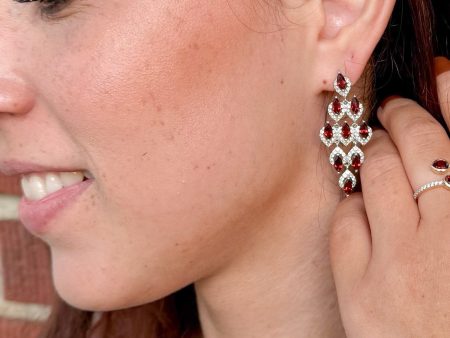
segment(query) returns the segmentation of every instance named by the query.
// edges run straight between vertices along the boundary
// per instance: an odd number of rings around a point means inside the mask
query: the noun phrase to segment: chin
[[[128,307],[129,304],[121,300],[122,296],[112,291],[112,288],[105,288],[101,290],[85,282],[75,283],[67,282],[62,278],[57,278],[55,275],[54,280],[54,286],[56,291],[60,298],[73,307],[85,311],[112,311],[121,308]]]
[[[105,289],[104,291],[92,290],[87,287],[79,287],[75,289],[67,289],[63,287],[55,285],[56,291],[61,299],[71,306],[80,310],[97,312],[98,311],[114,311],[134,307],[155,301],[164,297],[158,297],[155,299],[147,299],[133,300],[128,297],[129,295],[115,293],[112,289]]]
[[[159,300],[176,291],[175,289],[161,288],[156,284],[153,288],[150,281],[145,287],[138,285],[133,285],[131,281],[125,278],[119,281],[114,277],[100,274],[88,276],[79,274],[54,273],[53,276],[54,287],[60,298],[73,307],[85,311],[112,311],[124,309],[142,305]]]

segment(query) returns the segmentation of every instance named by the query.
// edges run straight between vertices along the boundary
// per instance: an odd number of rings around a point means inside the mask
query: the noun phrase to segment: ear
[[[321,0],[322,22],[316,43],[317,48],[315,60],[314,75],[319,81],[317,85],[318,91],[333,91],[333,83],[338,71],[349,77],[353,84],[360,78],[371,55],[386,28],[396,0]]]

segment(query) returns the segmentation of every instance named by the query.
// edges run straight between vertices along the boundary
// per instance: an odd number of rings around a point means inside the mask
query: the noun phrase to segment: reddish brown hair
[[[430,0],[405,0],[397,2],[385,33],[375,49],[369,64],[373,71],[373,90],[375,97],[375,105],[388,95],[396,94],[414,99],[431,113],[445,126],[438,103],[435,77],[433,65],[435,54],[448,56],[448,23],[445,16],[439,17],[438,13],[450,13],[448,0],[436,1],[432,4]],[[124,337],[143,338],[188,338],[201,337],[200,328],[193,285],[190,285],[161,300],[125,310],[105,312],[98,324],[105,330],[102,337],[115,338]],[[57,297],[53,306],[53,310],[46,327],[40,338],[81,338],[90,337],[93,313],[73,308]],[[372,114],[372,124],[377,124],[376,115]]]

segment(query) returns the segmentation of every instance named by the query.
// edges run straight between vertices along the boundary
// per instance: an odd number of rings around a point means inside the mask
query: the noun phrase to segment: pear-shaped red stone
[[[338,87],[342,90],[346,89],[347,85],[347,83],[344,77],[340,72],[337,76],[337,83]]]
[[[360,110],[360,105],[359,100],[355,97],[354,96],[351,102],[351,110],[354,114],[358,114]]]
[[[356,154],[352,156],[352,167],[356,170],[358,170],[361,166],[361,159],[359,154]]]
[[[342,127],[342,136],[346,139],[348,139],[349,138],[351,134],[351,130],[350,127],[346,121]]]
[[[435,160],[432,165],[435,169],[440,170],[445,170],[449,169],[449,164],[446,160],[440,159],[439,160]]]
[[[353,191],[353,183],[351,179],[347,179],[344,184],[343,191],[344,191],[346,195],[350,195]]]
[[[333,131],[332,126],[328,123],[327,123],[324,128],[323,134],[326,139],[332,139],[333,135]]]
[[[369,133],[369,131],[368,126],[366,122],[363,122],[360,126],[359,133],[361,137],[366,138],[368,137]]]
[[[337,172],[341,172],[343,168],[343,160],[341,156],[340,155],[336,155],[334,159],[334,167]]]
[[[339,114],[341,111],[341,104],[338,98],[337,97],[333,100],[332,105],[332,109],[335,114]]]

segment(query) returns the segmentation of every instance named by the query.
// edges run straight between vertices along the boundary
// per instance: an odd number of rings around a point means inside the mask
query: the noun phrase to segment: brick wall
[[[5,177],[0,174],[0,287],[0,338],[36,338],[44,320],[48,318],[51,309],[50,304],[54,291],[52,287],[50,271],[50,260],[49,251],[45,243],[28,233],[26,229],[19,223],[17,215],[17,207],[20,193],[20,185],[18,177]]]

